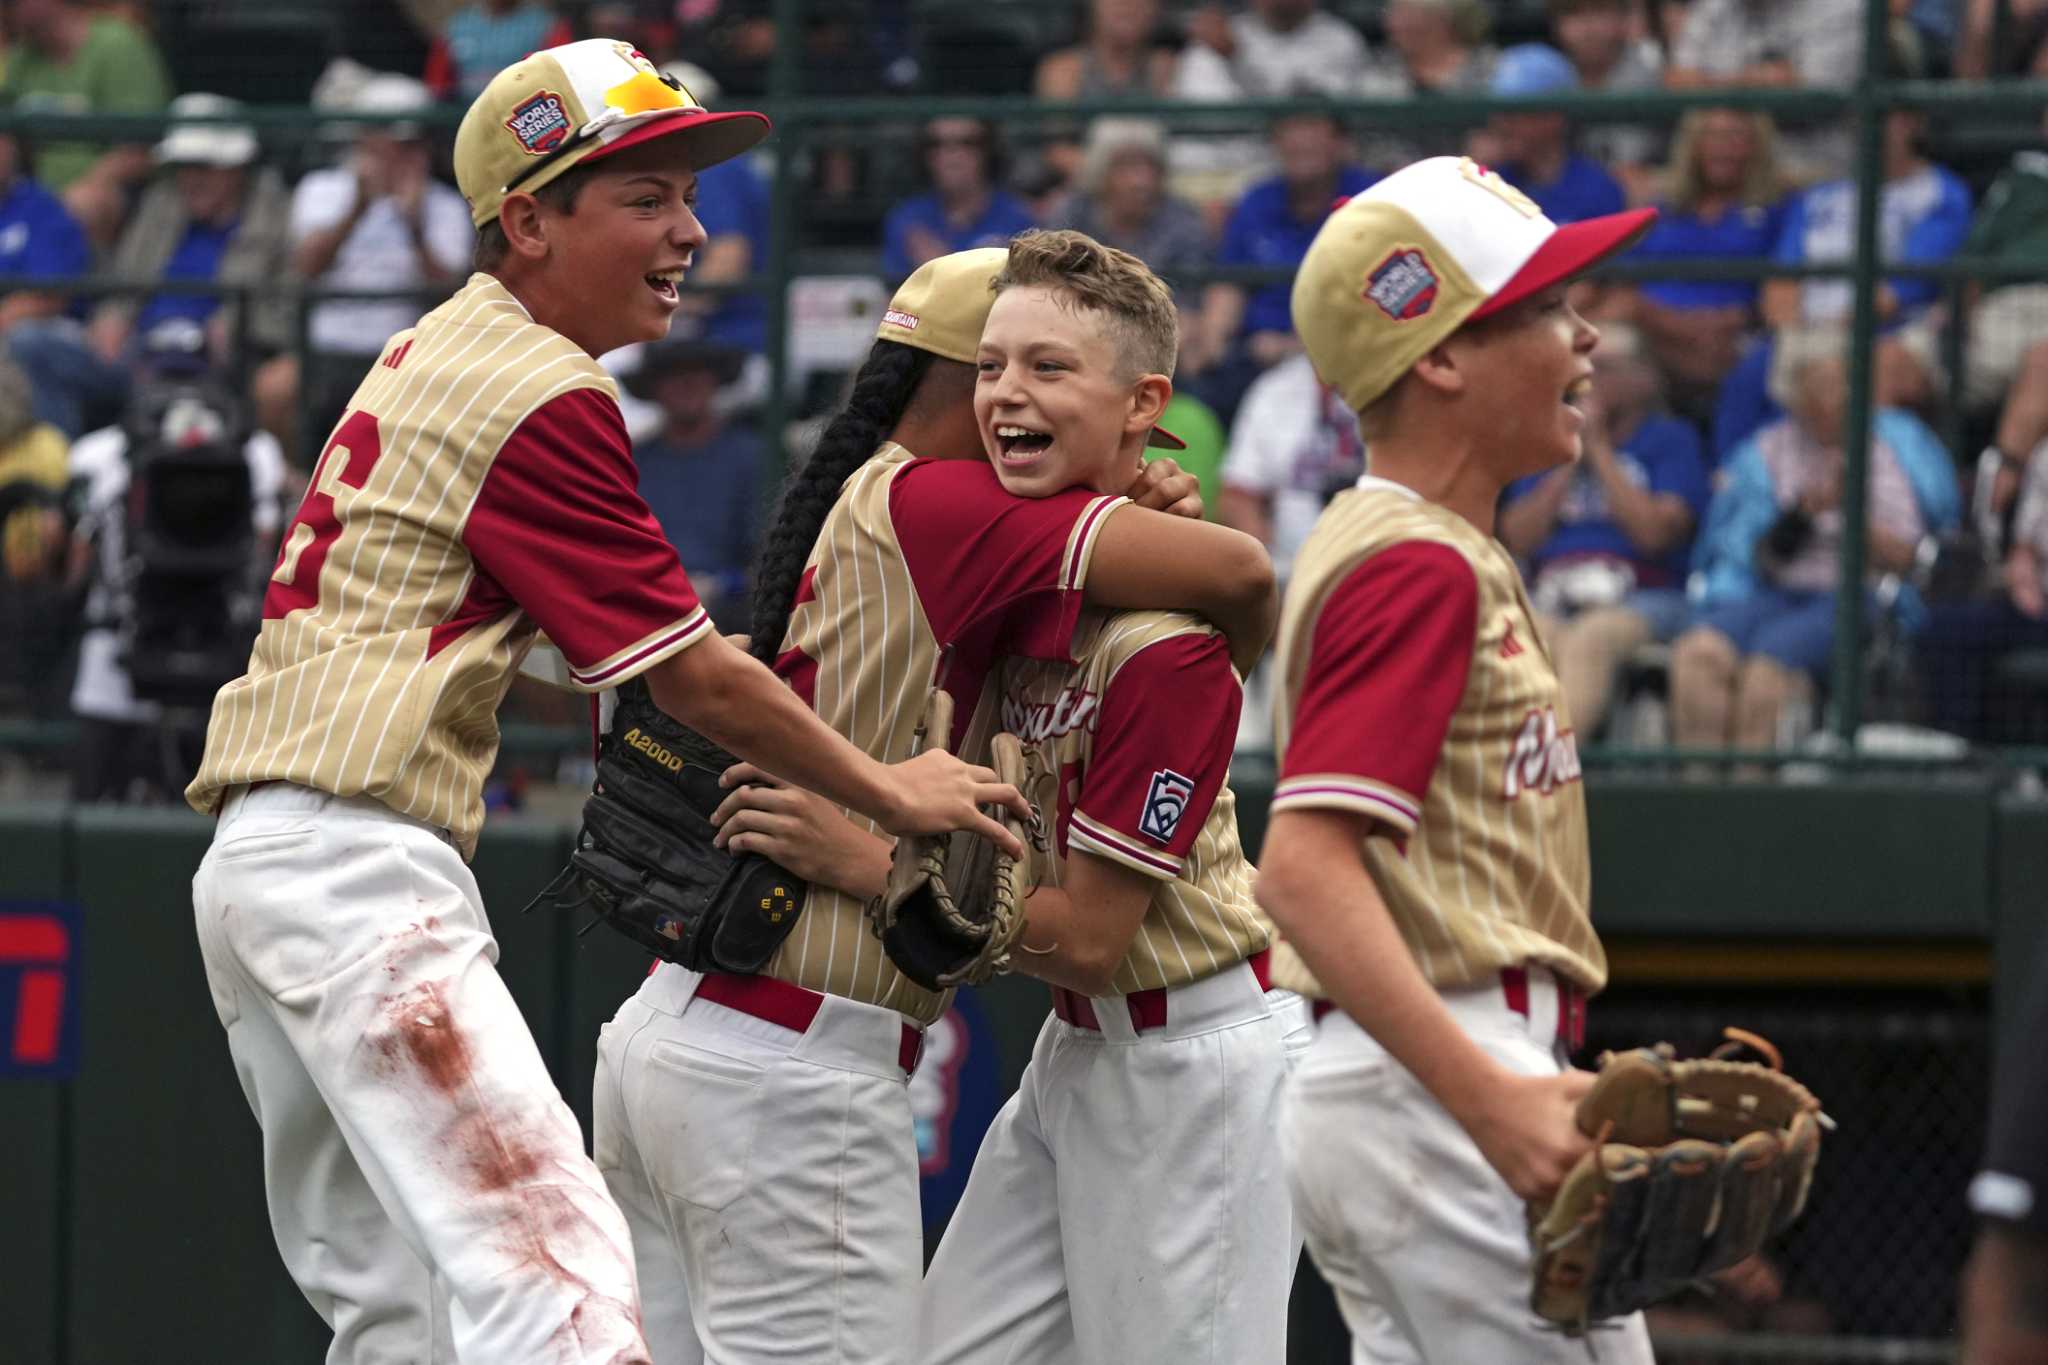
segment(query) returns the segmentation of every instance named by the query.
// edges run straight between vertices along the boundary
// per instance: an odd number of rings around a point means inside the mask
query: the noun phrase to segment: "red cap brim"
[[[773,129],[766,115],[751,111],[712,112],[697,110],[679,110],[672,116],[653,119],[592,150],[579,159],[579,164],[588,164],[658,138],[677,137],[693,171],[700,171],[746,152],[764,140]]]
[[[1641,208],[1562,225],[1549,237],[1499,291],[1468,316],[1473,320],[1499,312],[1550,286],[1574,276],[1634,244],[1647,231],[1657,216],[1655,208]]]
[[[1185,450],[1187,446],[1184,440],[1163,427],[1154,425],[1147,442],[1148,447],[1171,450]]]

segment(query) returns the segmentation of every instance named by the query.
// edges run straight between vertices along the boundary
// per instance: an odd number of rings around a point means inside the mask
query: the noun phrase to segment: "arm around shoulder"
[[[1107,519],[1092,555],[1083,593],[1091,604],[1114,609],[1189,610],[1206,617],[1230,638],[1232,659],[1240,673],[1248,673],[1272,637],[1279,616],[1276,577],[1270,556],[1257,539],[1231,528],[1124,505]]]

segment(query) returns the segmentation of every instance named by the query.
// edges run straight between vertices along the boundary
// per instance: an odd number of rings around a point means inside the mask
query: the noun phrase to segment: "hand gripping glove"
[[[806,883],[759,854],[733,855],[714,845],[710,816],[727,794],[718,779],[738,759],[658,708],[643,680],[622,685],[610,730],[601,741],[595,786],[583,809],[581,830],[567,867],[527,906],[593,912],[598,919],[665,960],[699,971],[751,973],[761,969],[793,928],[806,897]]]
[[[1533,1307],[1538,1316],[1577,1335],[1596,1321],[1621,1316],[1673,1296],[1705,1276],[1743,1261],[1795,1219],[1805,1206],[1826,1118],[1813,1094],[1783,1072],[1777,1051],[1767,1041],[1737,1029],[1727,1029],[1728,1040],[1707,1059],[1679,1061],[1668,1044],[1602,1056],[1595,1084],[1578,1105],[1577,1121],[1597,1144],[1568,1174],[1550,1204],[1528,1209],[1534,1255]],[[1766,1057],[1767,1065],[1729,1060],[1727,1055],[1745,1045]]]
[[[913,982],[932,992],[963,984],[979,984],[1008,969],[1010,950],[1024,927],[1024,900],[1031,887],[1029,867],[978,834],[960,831],[944,835],[902,837],[897,843],[886,888],[866,909],[871,926],[893,963]],[[953,699],[942,690],[933,692],[918,732],[919,747],[946,748],[951,740]],[[1000,780],[1022,788],[1026,774],[1022,745],[1012,734],[998,733],[991,742],[991,764]],[[990,812],[1030,847],[1033,833],[1006,809],[994,808]]]

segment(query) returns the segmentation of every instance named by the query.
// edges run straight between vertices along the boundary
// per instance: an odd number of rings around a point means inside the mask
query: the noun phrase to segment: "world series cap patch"
[[[1432,308],[1439,291],[1439,278],[1420,248],[1402,246],[1395,249],[1369,275],[1363,295],[1395,322],[1411,321],[1425,316]]]
[[[562,145],[571,133],[570,123],[562,97],[543,88],[515,107],[504,123],[528,154],[541,155],[551,152]]]

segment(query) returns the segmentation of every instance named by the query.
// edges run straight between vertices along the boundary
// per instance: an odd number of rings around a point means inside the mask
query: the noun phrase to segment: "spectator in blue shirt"
[[[993,126],[979,119],[952,117],[930,120],[921,137],[921,156],[932,191],[899,203],[889,211],[884,223],[883,272],[891,282],[899,282],[921,265],[935,257],[977,247],[1005,245],[1014,235],[1036,225],[1028,207],[997,184]]]
[[[53,279],[82,275],[91,267],[91,251],[83,230],[59,198],[34,178],[19,140],[11,133],[0,132],[0,275]],[[9,331],[20,322],[59,315],[69,307],[69,297],[60,290],[17,288],[0,299],[0,334]]]
[[[1275,122],[1270,139],[1282,173],[1249,188],[1227,220],[1217,260],[1223,265],[1272,267],[1290,271],[1289,277],[1265,286],[1212,283],[1204,293],[1201,311],[1184,342],[1183,367],[1201,380],[1196,389],[1226,422],[1256,374],[1302,349],[1291,320],[1291,276],[1337,199],[1365,191],[1380,177],[1351,163],[1349,142],[1335,117],[1319,113],[1291,115]]]
[[[664,423],[658,436],[635,445],[640,492],[679,555],[708,610],[724,629],[744,629],[748,603],[747,569],[753,557],[759,522],[759,467],[765,453],[760,435],[750,427],[728,424],[720,405],[720,390],[739,376],[744,354],[712,341],[671,339],[646,348],[639,370],[626,381],[629,391],[659,407]]]
[[[422,79],[438,100],[467,106],[497,72],[532,53],[572,41],[574,35],[571,25],[545,0],[473,0],[450,15],[441,34],[431,47]],[[692,89],[701,102],[710,103],[707,96]]]
[[[1632,652],[1646,642],[1671,640],[1688,617],[1683,586],[1693,534],[1710,496],[1697,430],[1664,412],[1659,374],[1639,333],[1625,323],[1603,323],[1590,390],[1578,401],[1584,416],[1584,458],[1578,463],[1516,482],[1505,492],[1499,522],[1500,539],[1526,566],[1530,595],[1579,733],[1590,738],[1604,722],[1614,680]]]
[[[708,237],[697,253],[689,276],[692,284],[713,285],[750,279],[765,269],[769,231],[769,190],[751,155],[717,164],[699,173],[696,214]],[[685,291],[672,335],[696,335],[757,357],[766,350],[766,309],[759,292],[715,295]],[[662,71],[678,80],[707,107],[716,107],[722,91],[715,78],[695,64],[680,61],[663,64]]]
[[[1884,117],[1878,252],[1882,259],[1915,263],[1940,262],[1957,253],[1970,229],[1972,206],[1969,189],[1956,174],[1928,160],[1921,147],[1927,118],[1919,110],[1895,109]],[[1933,330],[1922,320],[1943,286],[1935,279],[1892,277],[1878,285],[1877,309],[1884,335],[1877,357],[1877,401],[1886,406],[1920,407],[1930,395],[1935,353]],[[1772,258],[1788,265],[1847,260],[1853,255],[1857,196],[1854,180],[1842,179],[1817,184],[1791,200]],[[1763,287],[1762,315],[1774,327],[1835,324],[1847,321],[1853,298],[1852,281],[1845,279],[1772,280]]]
[[[1562,113],[1534,111],[1498,114],[1490,121],[1489,132],[1499,148],[1497,168],[1503,177],[1533,199],[1551,220],[1561,224],[1618,212],[1626,206],[1621,186],[1602,166],[1573,150],[1569,120]],[[1578,89],[1578,77],[1569,59],[1548,44],[1528,43],[1503,50],[1493,71],[1491,90],[1496,96],[1518,98],[1540,97]]]
[[[1660,216],[1632,255],[1637,260],[1769,260],[1782,230],[1786,186],[1777,158],[1775,130],[1767,114],[1729,109],[1691,110],[1681,119],[1673,148],[1666,196],[1659,202]],[[1681,406],[1708,402],[1741,355],[1743,341],[1756,328],[1758,283],[1752,280],[1646,280],[1636,289],[1633,318],[1644,332],[1652,355],[1670,378]]]

